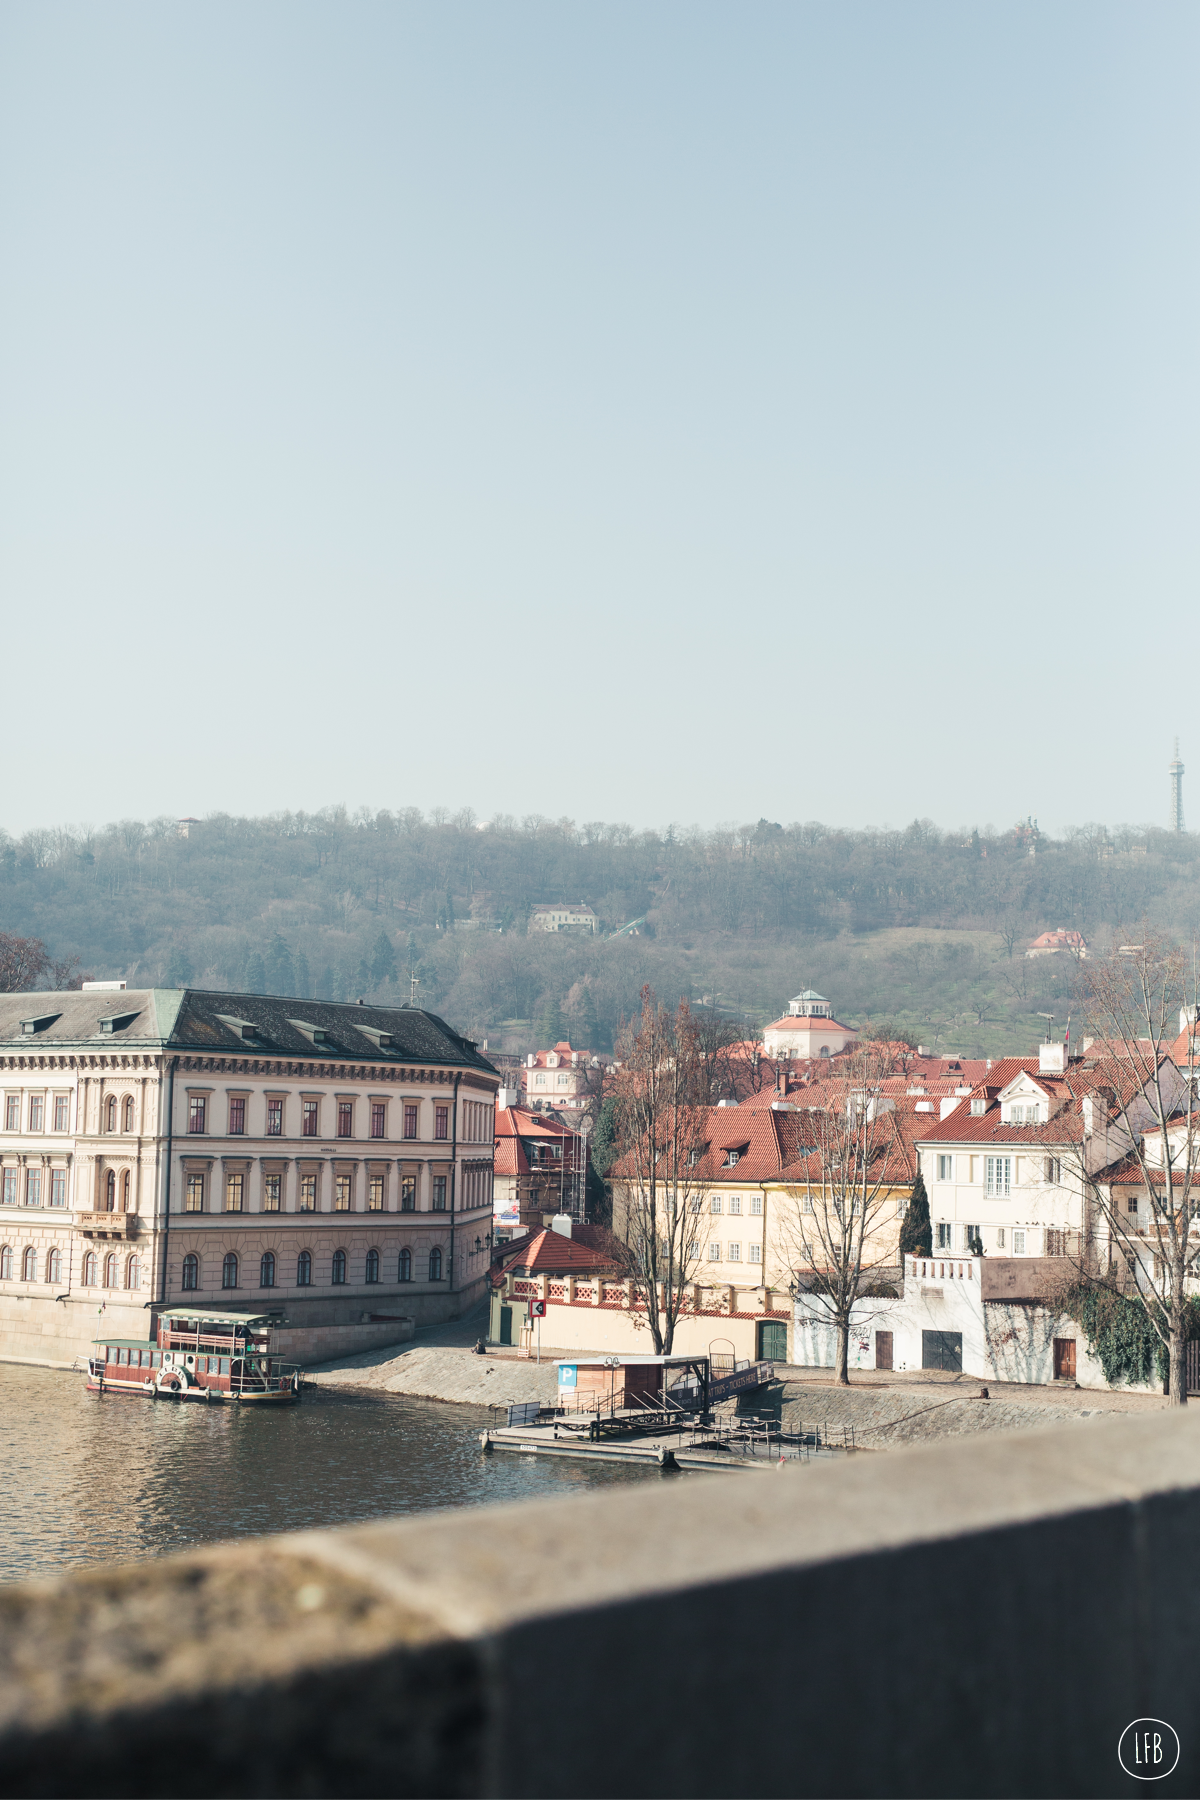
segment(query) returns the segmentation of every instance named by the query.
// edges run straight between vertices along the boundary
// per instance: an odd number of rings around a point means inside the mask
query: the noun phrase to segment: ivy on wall
[[[1061,1296],[1062,1309],[1084,1330],[1091,1354],[1099,1361],[1107,1383],[1150,1383],[1156,1375],[1165,1380],[1170,1359],[1167,1345],[1161,1340],[1146,1304],[1106,1286],[1078,1283]],[[1200,1337],[1200,1300],[1191,1297],[1186,1301],[1185,1338]],[[1159,1320],[1165,1332],[1167,1323],[1159,1308]]]

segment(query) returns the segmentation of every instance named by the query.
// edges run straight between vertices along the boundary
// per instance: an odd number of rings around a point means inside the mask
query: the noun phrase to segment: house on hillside
[[[533,905],[528,924],[528,932],[562,932],[594,935],[598,928],[598,920],[592,908],[585,904],[550,903]]]
[[[1060,954],[1068,954],[1079,960],[1087,959],[1089,951],[1085,940],[1079,932],[1063,929],[1043,933],[1030,944],[1025,954],[1029,958]]]
[[[599,1081],[602,1065],[600,1059],[592,1053],[574,1050],[569,1042],[561,1041],[550,1050],[527,1054],[520,1076],[525,1104],[576,1108],[585,1104],[593,1090],[593,1084]]]

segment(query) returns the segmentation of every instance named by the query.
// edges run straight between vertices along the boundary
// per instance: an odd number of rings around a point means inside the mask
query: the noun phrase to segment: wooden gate
[[[892,1331],[879,1330],[875,1331],[875,1366],[877,1370],[886,1370],[891,1371],[893,1367],[893,1335]]]
[[[757,1357],[759,1361],[787,1363],[787,1328],[785,1323],[778,1321],[760,1321],[758,1327],[758,1348]]]
[[[922,1369],[962,1373],[962,1333],[924,1330],[922,1334]]]
[[[1067,1379],[1074,1380],[1076,1376],[1076,1339],[1054,1338],[1053,1346],[1054,1379]]]

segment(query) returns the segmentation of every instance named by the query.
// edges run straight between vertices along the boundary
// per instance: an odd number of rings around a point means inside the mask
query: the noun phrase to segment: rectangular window
[[[5,1130],[10,1131],[18,1131],[20,1127],[20,1095],[10,1094],[5,1097]]]
[[[949,1183],[953,1177],[953,1160],[951,1154],[938,1154],[937,1159],[937,1180]]]
[[[751,1196],[750,1212],[753,1216],[761,1216],[763,1212],[763,1198],[761,1195]]]
[[[264,1177],[263,1196],[263,1212],[279,1212],[281,1208],[282,1186],[282,1176],[278,1174],[269,1174]]]
[[[1006,1198],[1010,1195],[1011,1175],[1011,1158],[1004,1156],[990,1156],[985,1158],[985,1170],[986,1192],[988,1196]]]
[[[29,1168],[27,1172],[26,1193],[26,1204],[31,1207],[39,1207],[41,1203],[41,1170],[37,1168]]]
[[[416,1104],[404,1104],[404,1139],[416,1140],[418,1134],[418,1108]]]
[[[1001,1227],[996,1230],[996,1246],[998,1250],[1003,1250],[1005,1246],[1005,1228]]]
[[[200,1213],[204,1211],[204,1176],[200,1174],[188,1174],[185,1198],[185,1211],[191,1213]]]
[[[1025,1252],[1025,1231],[1014,1229],[1012,1247],[1014,1255],[1023,1255]]]
[[[732,1215],[741,1215],[741,1197],[737,1195],[732,1195],[729,1199],[729,1213]]]
[[[721,1259],[721,1247],[719,1242],[711,1241],[708,1249],[709,1260],[713,1262],[719,1262]]]
[[[369,1181],[368,1188],[368,1211],[382,1211],[384,1204],[384,1179],[380,1176],[372,1176]]]
[[[1061,1185],[1061,1158],[1045,1158],[1044,1163],[1044,1179],[1047,1185]]]
[[[205,1133],[206,1107],[206,1097],[199,1095],[194,1095],[189,1098],[188,1131],[192,1134],[201,1134]]]
[[[40,1095],[31,1095],[29,1103],[29,1123],[28,1127],[30,1132],[39,1132],[43,1130],[44,1114],[44,1097]]]
[[[229,1135],[245,1135],[245,1097],[232,1097],[229,1103]]]
[[[370,1118],[370,1134],[373,1139],[381,1139],[385,1138],[386,1112],[386,1104],[379,1102],[372,1102]]]
[[[303,1100],[302,1111],[302,1136],[315,1138],[318,1134],[318,1100]]]
[[[337,1137],[342,1138],[350,1138],[353,1134],[353,1103],[349,1101],[339,1101],[337,1111]]]
[[[415,1178],[411,1177],[403,1177],[401,1184],[401,1212],[410,1212],[415,1210],[415,1191],[416,1187]]]
[[[301,1177],[299,1185],[299,1199],[298,1210],[302,1212],[310,1212],[315,1210],[316,1204],[316,1175],[307,1175]]]
[[[694,1214],[699,1214],[702,1210],[702,1200],[698,1197],[693,1197],[690,1203],[690,1211]]]
[[[267,1102],[266,1123],[266,1135],[273,1136],[283,1136],[283,1098],[269,1098]]]
[[[66,1203],[66,1181],[67,1171],[63,1169],[53,1169],[51,1173],[50,1188],[50,1207],[64,1207]]]
[[[1137,1216],[1139,1209],[1139,1201],[1137,1196],[1130,1196],[1127,1200],[1127,1214]]]
[[[432,1202],[432,1210],[437,1211],[446,1211],[446,1194],[447,1178],[443,1176],[434,1176],[432,1184],[433,1197]]]
[[[228,1173],[226,1178],[225,1197],[225,1212],[230,1213],[240,1213],[243,1209],[244,1174],[238,1173]]]
[[[713,1216],[719,1216],[722,1212],[722,1197],[718,1195],[713,1195],[710,1201],[710,1211]]]
[[[66,1095],[56,1095],[54,1102],[54,1130],[66,1132],[69,1128],[69,1115],[70,1097]]]
[[[752,1263],[761,1263],[761,1246],[755,1242],[748,1245],[748,1260]]]
[[[449,1111],[448,1106],[438,1105],[435,1109],[435,1141],[446,1141],[448,1137]]]
[[[335,1178],[335,1191],[334,1210],[340,1212],[351,1211],[351,1178],[347,1175],[340,1175]]]
[[[948,1251],[952,1249],[952,1225],[947,1222],[939,1222],[937,1226],[937,1247],[939,1251]]]
[[[732,1262],[741,1260],[740,1242],[731,1242],[728,1247],[727,1255],[727,1259]]]

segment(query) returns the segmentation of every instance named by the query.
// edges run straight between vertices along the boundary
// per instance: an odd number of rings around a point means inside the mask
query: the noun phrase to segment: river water
[[[662,1477],[654,1469],[482,1452],[478,1439],[490,1416],[477,1408],[308,1388],[300,1406],[255,1411],[87,1394],[81,1375],[0,1363],[0,1491],[8,1496],[0,1552],[0,1581],[56,1574],[68,1568],[143,1558],[222,1539],[311,1527],[335,1526],[383,1516],[465,1505],[491,1504]]]

